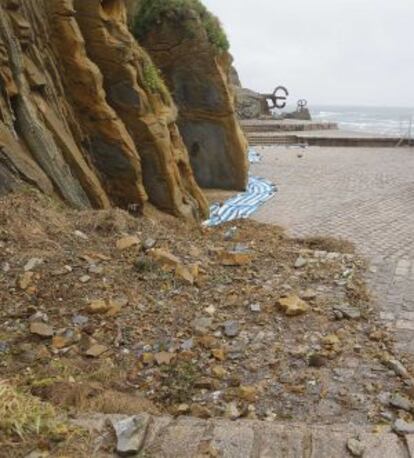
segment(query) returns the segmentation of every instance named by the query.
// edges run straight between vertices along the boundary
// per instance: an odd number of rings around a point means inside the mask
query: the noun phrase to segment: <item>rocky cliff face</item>
[[[247,144],[235,115],[234,98],[230,83],[231,56],[227,53],[228,43],[216,19],[196,0],[188,0],[181,2],[174,0],[159,1],[141,0],[138,9],[136,3],[132,5],[132,14],[135,14],[134,26],[135,34],[159,67],[179,109],[178,124],[189,153],[191,162],[197,181],[202,187],[211,188],[244,189],[247,178]]]
[[[176,124],[177,111],[151,60],[134,39],[126,25],[125,0],[0,0],[0,193],[15,189],[22,180],[34,185],[49,195],[57,195],[74,206],[105,208],[113,205],[143,210],[148,200],[161,209],[176,215],[197,219],[207,214],[207,203],[194,179],[187,152]]]

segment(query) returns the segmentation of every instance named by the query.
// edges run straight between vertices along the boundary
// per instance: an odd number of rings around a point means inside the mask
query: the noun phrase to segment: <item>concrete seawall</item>
[[[403,138],[373,134],[340,130],[335,123],[325,123],[306,121],[300,121],[286,120],[282,121],[262,120],[242,121],[242,126],[247,136],[251,146],[291,145],[298,144],[304,144],[310,146],[335,147],[385,147],[408,146],[414,146],[414,140]]]

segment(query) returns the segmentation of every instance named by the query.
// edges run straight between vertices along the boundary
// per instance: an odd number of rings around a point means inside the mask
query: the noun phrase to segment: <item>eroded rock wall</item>
[[[231,57],[225,49],[218,49],[212,42],[212,38],[220,40],[222,36],[209,36],[209,30],[202,24],[204,11],[198,2],[194,2],[194,8],[184,12],[179,5],[174,9],[177,2],[166,0],[171,6],[171,11],[162,14],[148,28],[143,30],[143,21],[135,20],[135,34],[159,67],[179,109],[178,125],[189,152],[192,166],[198,183],[206,188],[245,189],[248,171],[247,156],[247,143],[239,125],[235,112],[234,96],[230,82]],[[142,15],[151,19],[153,5],[151,1],[145,0],[141,2],[136,18]]]
[[[86,41],[87,53],[97,65],[104,77],[104,84],[108,102],[115,110],[128,130],[139,150],[142,164],[143,181],[150,199],[157,207],[167,210],[173,208],[179,213],[190,217],[195,209],[203,215],[207,215],[207,204],[193,177],[186,148],[180,140],[175,123],[177,116],[177,110],[167,90],[158,76],[157,71],[150,58],[137,43],[128,28],[125,5],[122,0],[88,0],[75,0],[76,17]]]
[[[160,93],[150,84],[145,85],[145,71],[149,68],[153,73],[153,64],[131,36],[126,26],[125,0],[91,0],[74,2],[70,0],[0,0],[0,193],[15,189],[21,181],[29,182],[50,195],[58,195],[73,206],[105,208],[113,205],[143,209],[148,199],[161,209],[177,215],[195,219],[205,216],[208,210],[205,199],[194,179],[186,150],[175,123],[177,111],[165,87]]]

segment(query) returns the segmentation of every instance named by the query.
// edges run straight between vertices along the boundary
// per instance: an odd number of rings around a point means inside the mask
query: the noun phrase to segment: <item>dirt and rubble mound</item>
[[[409,365],[394,356],[392,338],[381,325],[363,282],[365,264],[346,243],[329,241],[289,239],[280,228],[249,221],[238,221],[215,228],[192,227],[171,217],[135,217],[122,210],[73,211],[34,190],[2,197],[0,204],[0,378],[72,414],[81,412],[132,413],[140,411],[202,417],[244,418],[287,421],[293,418],[308,423],[368,423],[391,422],[397,416],[410,417],[412,388]]]

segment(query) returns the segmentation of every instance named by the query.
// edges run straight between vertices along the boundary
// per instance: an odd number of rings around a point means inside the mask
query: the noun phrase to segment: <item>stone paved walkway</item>
[[[414,148],[322,148],[314,147],[306,149],[279,147],[257,148],[264,158],[261,163],[253,165],[251,173],[270,179],[279,186],[279,194],[262,207],[255,215],[256,220],[283,225],[293,236],[324,235],[339,236],[355,242],[357,249],[372,262],[368,280],[381,310],[381,316],[396,332],[398,350],[414,353]]]

